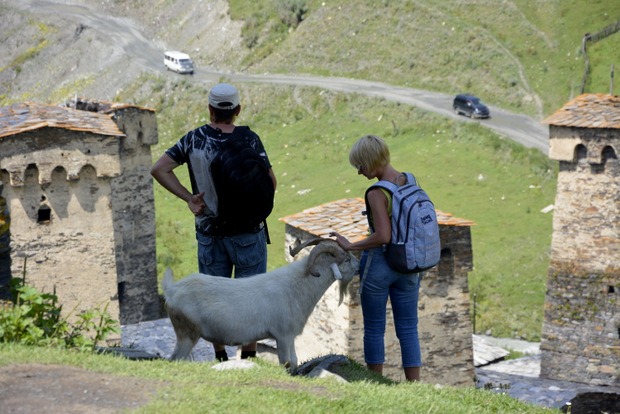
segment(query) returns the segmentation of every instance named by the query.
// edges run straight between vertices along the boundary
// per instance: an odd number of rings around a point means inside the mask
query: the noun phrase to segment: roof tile
[[[348,198],[322,204],[285,217],[280,218],[279,220],[291,226],[308,232],[319,237],[329,237],[329,232],[336,231],[352,241],[360,240],[366,237],[369,231],[366,216],[361,213],[365,210],[365,204],[363,198]],[[438,221],[440,225],[454,226],[472,226],[476,224],[469,220],[453,217],[451,214],[436,210]]]
[[[105,114],[50,105],[27,102],[0,108],[0,137],[9,136],[36,129],[46,127],[59,128],[78,131],[88,131],[103,135],[120,136],[124,135],[110,116]]]
[[[620,128],[620,97],[614,95],[598,94],[583,94],[573,99],[549,117],[542,121],[543,124],[572,127],[597,128]]]

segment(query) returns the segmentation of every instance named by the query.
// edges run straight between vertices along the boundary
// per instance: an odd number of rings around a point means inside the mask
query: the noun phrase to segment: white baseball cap
[[[215,108],[228,110],[236,108],[239,104],[239,95],[238,91],[233,85],[222,83],[215,86],[210,90],[209,95],[209,105]]]

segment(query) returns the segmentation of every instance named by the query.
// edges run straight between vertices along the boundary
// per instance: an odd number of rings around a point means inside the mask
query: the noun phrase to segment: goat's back
[[[166,270],[162,282],[162,288],[167,305],[180,309],[184,308],[188,305],[193,306],[205,306],[214,307],[221,305],[237,304],[242,306],[250,302],[267,300],[277,302],[284,297],[303,291],[308,281],[304,283],[303,279],[310,277],[305,272],[305,263],[295,262],[270,272],[243,278],[230,278],[194,273],[176,282],[170,269]]]

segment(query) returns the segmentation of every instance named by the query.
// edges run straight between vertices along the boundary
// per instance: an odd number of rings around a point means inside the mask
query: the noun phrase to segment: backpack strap
[[[409,185],[414,184],[412,185],[417,185],[417,181],[412,173],[408,172],[404,172],[399,175],[399,177],[404,176],[406,180],[406,183],[402,185]],[[397,186],[397,188],[399,187],[401,186]]]
[[[358,292],[361,296],[363,287],[366,277],[368,273],[375,249],[371,249],[366,259],[366,264],[362,273],[360,276],[360,282]]]
[[[389,201],[388,212],[391,218],[391,208],[393,200],[393,194],[397,191],[400,186],[390,181],[384,180],[380,180],[367,189],[365,193],[365,200],[366,210],[362,214],[366,215],[371,232],[374,232],[374,227],[372,221],[372,215],[370,207],[368,201],[368,195],[369,191],[375,188],[379,188],[388,193],[387,195]],[[403,172],[398,176],[405,175],[406,183],[402,185],[418,185],[414,175],[409,172]]]

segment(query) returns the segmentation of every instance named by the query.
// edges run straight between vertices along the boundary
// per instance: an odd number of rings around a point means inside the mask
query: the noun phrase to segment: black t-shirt
[[[188,164],[192,190],[193,195],[205,192],[203,199],[207,207],[203,213],[195,218],[196,230],[204,234],[211,234],[210,228],[217,213],[218,200],[210,170],[210,164],[217,154],[222,145],[229,139],[245,139],[267,162],[272,167],[259,136],[247,126],[236,126],[233,133],[224,133],[207,125],[202,126],[189,132],[184,136],[173,146],[167,150],[166,154],[179,164]]]

